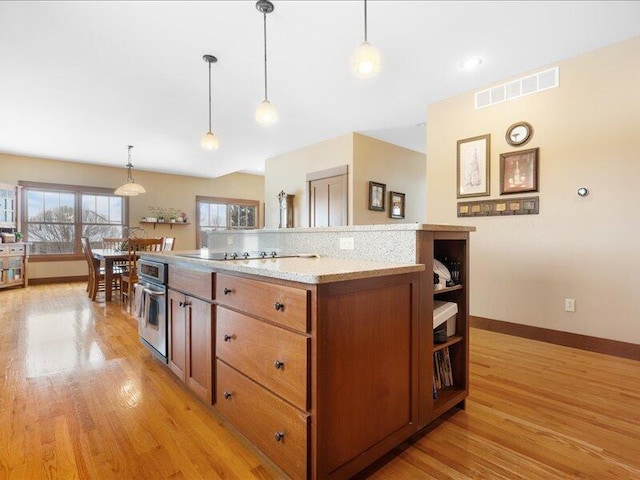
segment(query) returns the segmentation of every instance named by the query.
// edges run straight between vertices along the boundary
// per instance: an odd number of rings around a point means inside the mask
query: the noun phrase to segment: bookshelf
[[[428,292],[423,301],[423,318],[420,334],[420,425],[425,426],[453,408],[464,408],[468,394],[469,324],[468,316],[469,290],[469,231],[424,231],[419,233],[417,261],[426,265],[425,282]],[[435,300],[457,303],[458,309],[455,334],[449,337],[445,343],[435,343],[433,333],[433,307]],[[459,266],[460,277],[457,285],[435,290],[433,284],[432,274],[434,257],[444,263],[457,262]],[[436,377],[436,354],[442,356],[445,349],[449,354],[451,374],[453,382],[451,386],[444,386],[434,389],[437,384]]]

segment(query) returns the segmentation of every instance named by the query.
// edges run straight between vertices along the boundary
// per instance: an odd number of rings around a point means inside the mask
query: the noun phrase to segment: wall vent
[[[501,85],[500,85],[475,93],[475,109],[479,109],[521,97],[557,87],[559,86],[559,67],[554,67]]]

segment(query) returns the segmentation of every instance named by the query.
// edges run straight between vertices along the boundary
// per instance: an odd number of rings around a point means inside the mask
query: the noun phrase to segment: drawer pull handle
[[[184,302],[180,301],[179,304],[180,307],[184,307]]]
[[[232,393],[230,392],[224,392],[224,395],[223,393],[224,398],[228,400],[229,399],[232,397]]]
[[[275,302],[274,305],[275,310],[278,311],[284,311],[285,306],[283,303],[279,302]]]
[[[277,369],[283,369],[284,367],[284,362],[282,362],[278,360],[277,359],[274,363],[274,367]]]
[[[234,336],[230,335],[225,334],[224,336],[224,340],[225,342],[229,342],[234,338],[232,337]]]
[[[231,293],[233,291],[230,289],[225,287],[223,290],[224,295],[227,295]]]
[[[279,442],[283,440],[285,436],[285,433],[283,432],[276,432],[274,436],[276,441]]]

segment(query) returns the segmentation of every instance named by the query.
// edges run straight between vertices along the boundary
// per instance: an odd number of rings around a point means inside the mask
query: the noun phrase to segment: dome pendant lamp
[[[133,166],[131,163],[131,149],[134,147],[130,145],[127,146],[128,150],[128,162],[126,166],[127,170],[127,183],[121,186],[114,191],[114,195],[127,196],[136,196],[142,193],[146,193],[146,191],[140,184],[136,184],[132,176],[132,172]]]
[[[355,76],[361,78],[368,78],[373,77],[379,73],[380,67],[380,56],[378,50],[369,43],[367,39],[367,1],[364,0],[364,41],[354,52],[352,59],[352,71]]]
[[[260,0],[256,2],[256,9],[263,14],[264,36],[264,100],[258,107],[255,114],[256,121],[261,124],[267,126],[271,125],[277,121],[277,112],[274,106],[268,101],[267,76],[267,44],[266,21],[266,15],[274,10],[274,6],[269,0]]]
[[[217,58],[212,55],[204,55],[203,60],[208,63],[209,75],[209,128],[207,133],[202,137],[201,142],[201,147],[206,150],[217,150],[219,147],[219,139],[212,131],[211,125],[212,121],[211,104],[212,104],[211,97],[211,64],[217,62]]]

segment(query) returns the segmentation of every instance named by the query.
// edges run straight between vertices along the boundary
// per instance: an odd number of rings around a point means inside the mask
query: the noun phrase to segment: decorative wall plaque
[[[539,214],[539,196],[534,197],[512,198],[507,200],[501,199],[492,199],[476,201],[457,202],[457,217],[464,217],[500,216],[519,215]]]

